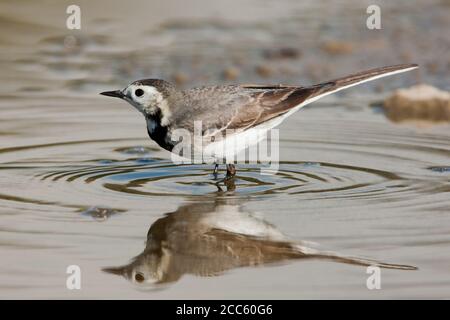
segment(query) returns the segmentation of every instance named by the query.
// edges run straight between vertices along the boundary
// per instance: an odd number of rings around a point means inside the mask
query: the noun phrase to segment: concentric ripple
[[[212,165],[199,164],[191,165],[177,165],[158,156],[157,149],[129,145],[117,148],[112,141],[85,142],[83,148],[108,149],[105,159],[85,160],[65,165],[59,161],[39,160],[32,158],[5,164],[0,168],[3,172],[6,180],[8,175],[13,175],[18,182],[17,187],[8,189],[0,195],[4,200],[47,205],[59,205],[84,209],[97,205],[116,208],[122,211],[127,199],[156,196],[198,196],[215,195],[221,189],[217,185],[224,173],[224,165],[218,177],[214,178],[212,174]],[[235,196],[289,195],[301,199],[349,199],[369,201],[392,201],[412,199],[418,195],[450,191],[446,170],[436,170],[436,167],[423,167],[421,171],[427,178],[401,172],[393,172],[370,167],[328,162],[281,161],[277,171],[270,175],[261,175],[261,165],[253,164],[237,164],[238,173],[231,193]],[[80,146],[83,142],[78,143],[22,148],[22,152],[34,154],[34,149],[45,149],[59,155],[63,151],[71,153],[70,146]],[[352,153],[356,156],[382,157],[375,148],[360,150],[354,146]],[[332,144],[334,153],[345,152],[347,145]],[[303,146],[303,152],[313,152],[318,143],[313,146]],[[24,196],[23,188],[30,190]],[[399,155],[389,155],[394,158]]]
[[[137,159],[136,160],[72,169],[51,171],[40,175],[42,181],[51,181],[55,183],[85,183],[89,189],[91,184],[99,186],[108,191],[128,194],[150,196],[177,196],[200,195],[217,192],[217,180],[213,179],[211,165],[176,165],[167,160]],[[300,194],[315,194],[319,193],[323,196],[348,197],[378,192],[402,178],[392,173],[371,169],[326,163],[292,162],[281,162],[279,171],[271,175],[260,175],[260,166],[246,164],[238,165],[239,170],[235,181],[236,189],[239,194],[248,194],[255,195],[277,193]]]
[[[262,164],[239,164],[233,187],[228,189],[228,195],[250,197],[282,196],[291,197],[292,201],[303,200],[327,199],[350,200],[341,205],[362,206],[371,203],[395,205],[395,201],[402,201],[402,207],[416,206],[443,207],[450,203],[446,195],[450,190],[448,170],[450,155],[447,136],[442,131],[412,134],[410,130],[392,126],[374,121],[340,121],[338,126],[334,124],[335,114],[324,118],[324,110],[318,110],[319,119],[314,122],[302,122],[302,138],[293,138],[298,134],[295,125],[282,132],[288,135],[280,141],[282,159],[278,168],[272,175],[261,174]],[[204,164],[178,165],[171,162],[166,152],[149,143],[147,139],[97,139],[91,140],[78,140],[12,147],[0,149],[1,171],[0,182],[10,186],[0,192],[0,197],[11,206],[13,202],[40,205],[55,205],[85,210],[90,207],[111,208],[116,211],[132,209],[134,205],[141,206],[141,198],[158,197],[203,197],[225,191],[223,184],[216,185],[224,174],[225,166],[221,165],[219,177],[214,178],[212,174],[213,166]],[[365,110],[360,116],[372,118]],[[331,132],[329,128],[334,128],[337,133]],[[321,123],[320,128],[313,123]]]

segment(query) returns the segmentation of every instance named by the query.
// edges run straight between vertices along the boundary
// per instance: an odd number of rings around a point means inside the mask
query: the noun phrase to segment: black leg
[[[214,179],[217,179],[219,164],[216,163],[214,169],[213,173]]]

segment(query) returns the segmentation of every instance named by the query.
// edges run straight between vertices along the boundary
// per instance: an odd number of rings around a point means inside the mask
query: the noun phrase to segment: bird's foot
[[[218,179],[218,171],[219,165],[217,164],[216,163],[214,168],[213,175],[213,179],[216,180]]]

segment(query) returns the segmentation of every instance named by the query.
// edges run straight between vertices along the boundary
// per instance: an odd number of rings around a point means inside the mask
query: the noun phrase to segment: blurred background
[[[1,0],[0,7],[0,298],[317,298],[448,298],[450,253],[450,124],[450,0],[350,0],[218,1],[196,0],[64,1]],[[98,95],[102,91],[122,88],[140,78],[163,78],[184,88],[214,84],[239,83],[309,85],[367,69],[401,63],[419,63],[419,69],[352,88],[326,98],[298,112],[280,126],[280,171],[274,176],[262,176],[257,165],[240,165],[233,190],[218,192],[207,165],[175,166],[169,155],[148,138],[143,118],[128,103]],[[341,254],[418,267],[418,271],[382,270],[382,290],[367,290],[365,267],[276,253],[259,258],[283,238],[283,247],[302,243]],[[175,270],[171,286],[144,291],[137,282],[152,280],[152,272],[135,275],[139,268],[151,272],[157,263],[144,243],[159,245],[157,237],[178,229],[191,231],[173,240],[169,246],[186,270]],[[219,219],[232,216],[232,226],[251,225],[265,226],[278,240],[237,233],[215,244],[218,250],[204,250],[204,232],[221,225]],[[82,290],[66,290],[66,267],[75,264],[82,268]],[[67,6],[75,4],[81,8],[81,30],[67,30]],[[375,4],[381,8],[381,30],[367,29],[367,6]],[[257,257],[233,255],[231,264],[223,243],[244,251],[251,242]],[[413,89],[400,95],[394,91],[419,84],[431,85],[438,89]],[[399,123],[409,117],[419,121],[412,123]],[[270,262],[273,268],[257,268]],[[101,271],[108,266],[113,274]]]
[[[267,83],[311,84],[367,68],[402,63],[420,63],[421,69],[414,74],[414,81],[429,83],[447,90],[450,67],[449,53],[450,2],[446,0],[416,1],[354,1],[350,0],[330,1],[229,1],[225,2],[194,0],[186,3],[178,1],[76,1],[81,10],[81,30],[66,29],[66,8],[72,1],[6,1],[1,2],[1,45],[3,94],[24,93],[92,93],[107,88],[122,86],[136,79],[153,77],[171,80],[184,87],[222,83],[250,82]],[[381,7],[381,30],[370,30],[366,27],[367,7],[375,3]],[[387,86],[399,85],[404,77],[397,77],[358,89],[374,88],[380,92]]]

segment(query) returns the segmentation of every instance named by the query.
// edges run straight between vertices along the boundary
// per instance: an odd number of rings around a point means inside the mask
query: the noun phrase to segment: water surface
[[[425,12],[404,3],[406,9],[386,3],[386,18],[400,11],[403,15],[377,35],[358,27],[365,6],[346,1],[333,9],[344,14],[335,16],[331,7],[313,3],[288,1],[284,7],[252,2],[215,6],[200,1],[182,11],[173,0],[155,4],[145,12],[117,2],[106,10],[101,5],[80,1],[85,23],[79,33],[64,29],[65,4],[5,1],[0,5],[2,17],[0,123],[0,298],[448,298],[450,287],[450,126],[445,124],[421,126],[393,123],[369,105],[399,86],[415,83],[418,77],[448,90],[448,65],[437,60],[438,66],[389,80],[326,99],[295,114],[280,127],[280,169],[275,175],[261,175],[257,164],[240,164],[235,182],[218,190],[212,175],[212,167],[205,165],[173,165],[168,154],[147,138],[144,119],[128,104],[98,96],[98,92],[123,86],[129,81],[147,76],[182,80],[180,86],[225,82],[290,83],[312,83],[368,67],[412,60],[425,65],[432,59],[430,50],[412,44],[433,45],[435,55],[448,49],[449,41],[439,30],[448,26],[448,4],[440,3]],[[319,49],[325,37],[363,44],[351,53],[332,58]],[[366,264],[382,265],[382,290],[366,289]],[[82,271],[82,290],[66,290],[66,267],[79,264]],[[271,50],[288,45],[298,52],[279,59]],[[240,70],[236,79],[224,72],[231,66]],[[271,66],[270,74],[255,71],[260,64]],[[68,45],[67,36],[75,36],[77,46]],[[408,30],[409,25],[424,26],[415,33]],[[145,1],[137,1],[136,6],[147,6]],[[324,10],[335,17],[329,21]],[[411,54],[408,58],[400,58],[404,52]]]

